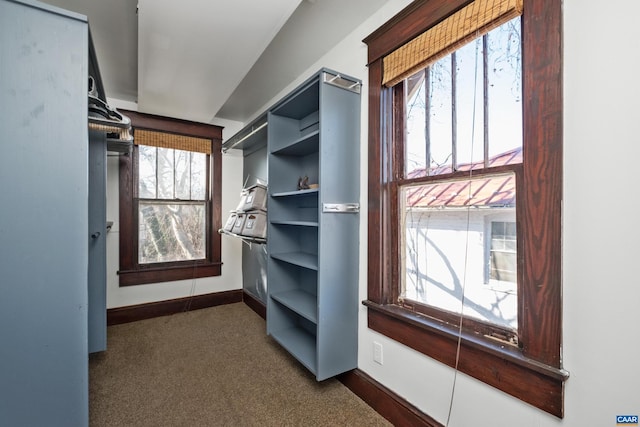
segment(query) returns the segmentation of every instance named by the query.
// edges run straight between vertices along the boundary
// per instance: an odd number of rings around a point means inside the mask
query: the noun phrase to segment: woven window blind
[[[476,0],[450,16],[383,58],[383,85],[390,87],[460,48],[469,42],[485,34],[512,19],[522,14],[523,6],[523,0]]]
[[[165,148],[169,148],[202,153],[211,154],[212,150],[212,145],[211,140],[207,139],[174,134],[141,129],[137,129],[135,132],[135,143],[138,145],[144,145]]]

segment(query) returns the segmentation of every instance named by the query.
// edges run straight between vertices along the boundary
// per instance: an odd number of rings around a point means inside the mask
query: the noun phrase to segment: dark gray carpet
[[[388,422],[334,378],[318,383],[312,375],[266,334],[264,320],[242,303],[238,303],[108,327],[108,351],[90,356],[90,426],[383,426],[389,426]]]

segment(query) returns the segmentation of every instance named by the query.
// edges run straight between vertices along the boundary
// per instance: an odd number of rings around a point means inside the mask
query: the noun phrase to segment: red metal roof
[[[420,185],[406,189],[406,206],[416,208],[459,208],[472,206],[477,207],[515,207],[515,177],[512,173],[492,176],[474,177],[467,179]],[[491,167],[522,162],[522,152],[521,147],[492,157],[488,162]],[[459,166],[458,171],[467,171],[484,167],[484,162],[475,162]],[[444,174],[451,171],[451,166],[442,166],[430,171],[430,175]],[[408,174],[408,178],[427,176],[425,169],[418,169]]]

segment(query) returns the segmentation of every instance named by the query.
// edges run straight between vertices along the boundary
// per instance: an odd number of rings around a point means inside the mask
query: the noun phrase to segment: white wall
[[[640,86],[637,82],[637,71],[640,66],[640,28],[634,20],[640,12],[640,4],[634,0],[618,0],[613,7],[602,7],[602,2],[594,0],[564,0],[564,101],[565,105],[564,142],[563,318],[564,367],[572,375],[566,383],[565,418],[560,420],[463,374],[457,376],[450,426],[615,426],[615,414],[640,414],[637,386],[640,382],[638,326],[640,322],[640,282],[635,274],[640,230],[637,221],[640,205],[636,184],[639,180],[635,172],[640,154],[640,107]],[[367,329],[366,308],[360,306],[359,343],[359,368],[443,424],[448,418],[454,370]],[[360,41],[410,2],[405,0],[390,0],[383,8],[260,110],[264,110],[322,66],[360,78],[367,84],[366,46]],[[362,93],[361,182],[361,212],[367,212],[367,90]],[[361,215],[360,240],[360,299],[366,299],[366,240],[366,215]],[[373,341],[383,344],[384,366],[373,362]]]
[[[565,125],[563,266],[564,270],[564,364],[573,376],[567,381],[565,406],[568,420],[574,425],[613,425],[614,414],[640,414],[640,402],[638,390],[640,375],[638,328],[640,324],[640,281],[637,276],[637,244],[640,238],[637,164],[640,153],[640,121],[638,71],[640,64],[640,28],[636,19],[640,12],[640,3],[634,0],[617,0],[604,9],[599,1],[565,0],[564,41],[564,97]]]
[[[107,307],[111,308],[172,299],[215,292],[242,289],[242,253],[241,242],[237,239],[222,236],[222,276],[190,280],[133,286],[120,287],[117,274],[119,266],[119,229],[118,176],[118,156],[109,156],[107,164],[107,221],[114,221],[111,231],[107,235]],[[226,221],[228,212],[237,206],[242,185],[242,172],[243,164],[242,151],[231,150],[222,156],[222,222]],[[110,99],[110,105],[119,108],[137,109],[130,105],[121,105],[121,101]],[[241,127],[237,122],[227,122],[216,124],[228,126],[236,131]],[[223,134],[226,139],[230,134],[225,127]]]

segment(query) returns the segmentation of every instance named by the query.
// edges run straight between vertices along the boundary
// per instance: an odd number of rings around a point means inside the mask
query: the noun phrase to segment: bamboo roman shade
[[[474,39],[483,35],[506,22],[522,14],[523,6],[523,0],[476,0],[466,6],[383,58],[383,84],[388,87],[392,86],[422,69],[453,52]]]
[[[211,154],[212,150],[212,143],[209,139],[193,137],[169,133],[139,129],[135,129],[135,143],[138,145],[154,146],[164,148],[169,148],[202,153]]]

